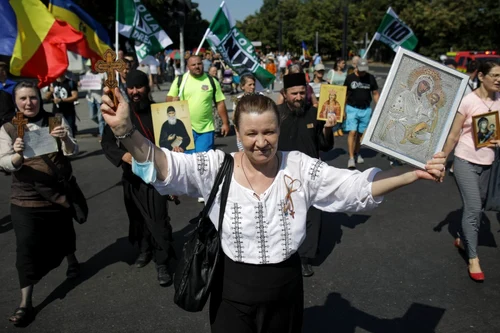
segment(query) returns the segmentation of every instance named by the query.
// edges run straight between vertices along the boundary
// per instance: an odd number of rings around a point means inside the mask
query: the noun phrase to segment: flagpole
[[[364,54],[362,58],[365,59],[367,59],[368,52],[370,49],[375,39],[376,35],[376,33],[375,33],[372,38],[369,45],[368,44],[368,48],[366,49]]]
[[[119,8],[119,0],[116,0],[115,22],[115,48],[116,60],[118,60],[119,54],[119,30],[118,32],[119,24],[118,18]],[[116,72],[116,78],[117,82],[120,82],[119,72],[117,70]]]
[[[201,48],[207,37],[210,30],[210,28],[207,28],[207,29],[197,49],[195,55],[198,55]],[[222,1],[221,5],[220,3],[220,8],[224,7],[225,1]]]
[[[195,53],[195,55],[198,55],[201,48],[207,37],[210,30],[209,29],[208,27],[197,49]]]
[[[195,55],[198,55],[201,48],[207,37],[210,30],[210,28],[207,28],[207,29],[197,49],[195,53]],[[186,83],[187,81],[187,79],[185,79],[181,84],[179,91],[179,95],[177,96],[181,97],[182,94]],[[222,1],[220,8],[224,7],[225,1]]]

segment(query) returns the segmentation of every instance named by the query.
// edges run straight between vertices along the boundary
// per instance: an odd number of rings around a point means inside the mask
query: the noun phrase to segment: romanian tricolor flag
[[[76,52],[86,45],[83,34],[77,31],[65,22],[57,21],[48,11],[40,0],[0,0],[0,22],[2,22],[0,30],[0,54],[11,56],[10,71],[13,75],[36,78],[39,80],[39,87],[46,86],[65,73],[68,66],[67,49]]]
[[[110,48],[111,42],[107,31],[96,21],[78,6],[70,0],[51,0],[48,9],[56,19],[67,22],[75,29],[82,32],[85,36],[90,49],[80,50],[77,53],[81,55],[85,58],[93,59],[101,59],[105,51]]]

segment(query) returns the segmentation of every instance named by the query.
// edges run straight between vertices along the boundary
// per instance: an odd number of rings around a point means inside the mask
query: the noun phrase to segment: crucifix
[[[12,121],[12,122],[16,127],[17,125],[17,137],[19,138],[23,138],[24,136],[25,129],[25,125],[28,124],[28,119],[24,118],[24,116],[23,112],[16,112],[16,114]]]
[[[108,94],[113,100],[114,105],[116,107],[118,103],[114,94],[114,89],[118,87],[118,82],[116,78],[115,72],[121,72],[126,68],[125,62],[121,59],[116,60],[116,54],[113,50],[109,49],[104,52],[103,59],[96,62],[95,69],[100,73],[107,73],[107,78],[104,85],[110,89],[110,93]]]

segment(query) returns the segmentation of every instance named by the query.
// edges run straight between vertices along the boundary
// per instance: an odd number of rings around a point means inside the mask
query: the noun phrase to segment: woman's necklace
[[[242,152],[240,164],[241,163],[242,170],[247,181],[250,186],[250,187],[253,192],[253,196],[254,196],[259,200],[260,200],[260,196],[261,195],[257,194],[249,180],[245,171],[243,163],[243,158],[244,152],[243,154]],[[276,154],[277,162],[277,170],[276,175],[278,172],[280,167],[279,163],[279,159],[277,155]],[[274,178],[277,176],[273,177]]]
[[[493,100],[490,106],[488,107],[488,106],[481,96],[480,97],[479,93],[476,93],[476,94],[480,99],[482,102],[488,109],[488,112],[492,112],[491,108],[496,101],[495,95],[493,99]]]

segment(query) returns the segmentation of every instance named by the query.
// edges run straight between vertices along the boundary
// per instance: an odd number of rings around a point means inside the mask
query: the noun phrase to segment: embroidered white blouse
[[[374,208],[382,201],[383,197],[373,198],[371,192],[372,180],[379,169],[369,169],[363,172],[335,168],[297,151],[283,152],[280,169],[273,183],[259,199],[253,195],[253,191],[239,184],[232,178],[223,222],[222,239],[222,247],[225,254],[234,261],[252,264],[267,264],[283,262],[296,252],[306,235],[306,216],[308,208],[312,206],[327,212],[357,212]],[[195,197],[203,196],[207,200],[219,168],[224,158],[224,151],[212,151],[190,155],[163,150],[167,156],[169,173],[166,180],[152,183],[162,195],[169,194],[180,195],[185,194]],[[218,228],[220,197],[218,194],[209,214],[212,221]],[[291,202],[286,200],[289,187],[295,190],[291,195],[295,212],[294,216],[284,207]]]

